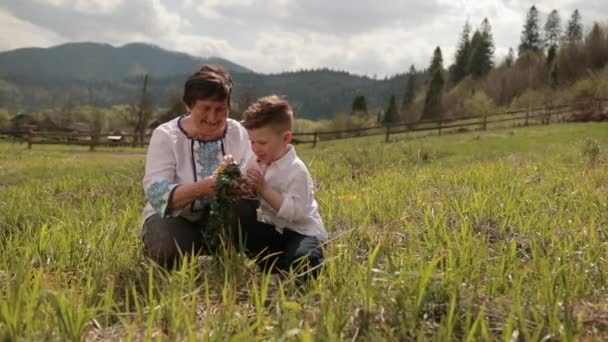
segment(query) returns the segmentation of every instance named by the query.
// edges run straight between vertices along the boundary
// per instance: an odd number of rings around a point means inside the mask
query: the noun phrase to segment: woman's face
[[[226,99],[222,100],[197,100],[192,107],[188,107],[191,117],[193,125],[197,128],[198,133],[209,138],[214,138],[222,135],[224,131],[229,111],[229,107]]]

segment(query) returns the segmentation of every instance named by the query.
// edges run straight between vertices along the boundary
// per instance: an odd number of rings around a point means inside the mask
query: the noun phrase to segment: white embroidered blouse
[[[201,218],[204,206],[209,199],[202,197],[196,200],[184,208],[176,210],[169,210],[168,205],[171,201],[174,190],[181,184],[193,182],[212,175],[218,166],[224,155],[231,154],[239,165],[244,166],[252,153],[248,136],[246,130],[235,120],[227,119],[225,134],[220,139],[205,141],[190,138],[181,125],[181,120],[187,116],[181,116],[159,126],[154,130],[148,147],[143,185],[148,202],[143,211],[143,221],[156,213],[162,217],[181,216],[191,221],[195,221]]]

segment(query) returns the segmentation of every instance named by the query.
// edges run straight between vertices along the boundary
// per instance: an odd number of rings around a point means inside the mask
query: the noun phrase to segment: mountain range
[[[118,104],[135,103],[140,93],[144,73],[149,75],[149,89],[157,107],[168,106],[169,99],[181,93],[185,79],[204,64],[220,64],[231,73],[234,83],[233,102],[242,102],[273,93],[284,95],[290,100],[298,117],[314,119],[328,119],[340,112],[349,112],[355,95],[365,95],[370,111],[386,107],[391,94],[399,99],[404,92],[406,76],[402,74],[380,80],[346,72],[326,69],[306,70],[273,74],[261,74],[223,58],[213,57],[204,58],[167,50],[150,44],[132,43],[117,47],[106,44],[85,42],[81,43],[70,43],[48,48],[23,48],[0,53],[0,107],[29,111],[64,106],[67,101],[72,105],[86,104],[107,107]],[[424,78],[424,74],[417,74],[419,83]]]

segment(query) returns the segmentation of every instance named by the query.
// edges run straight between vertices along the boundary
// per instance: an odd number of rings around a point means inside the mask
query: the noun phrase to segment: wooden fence
[[[336,131],[322,131],[307,133],[294,133],[294,137],[300,145],[308,143],[314,146],[319,142],[358,137],[384,135],[385,142],[390,141],[390,136],[396,134],[422,132],[432,133],[436,131],[438,135],[454,132],[477,130],[485,130],[489,128],[521,126],[527,126],[535,124],[548,124],[565,121],[574,114],[589,111],[602,111],[608,103],[608,99],[593,99],[595,100],[566,105],[537,107],[521,110],[507,111],[475,116],[469,116],[447,119],[423,120],[413,123],[403,123]]]
[[[523,110],[507,111],[475,116],[468,116],[448,119],[424,120],[413,123],[403,123],[335,131],[322,131],[293,134],[295,144],[311,144],[314,148],[319,142],[359,137],[384,135],[384,142],[390,141],[390,136],[396,134],[421,132],[441,134],[501,127],[526,126],[536,124],[547,125],[551,123],[562,122],[571,116],[583,112],[596,111],[601,112],[607,110],[608,99],[594,99],[588,101],[566,105],[529,108]],[[34,144],[60,144],[89,146],[92,151],[98,146],[122,147],[129,146],[146,146],[151,136],[147,134],[141,142],[134,134],[116,136],[109,134],[72,133],[50,132],[37,132],[30,129],[26,131],[10,131],[0,132],[0,139],[8,139],[27,142],[29,149]]]

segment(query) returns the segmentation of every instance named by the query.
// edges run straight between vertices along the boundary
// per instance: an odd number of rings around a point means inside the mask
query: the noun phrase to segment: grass
[[[307,145],[296,148],[316,180],[317,198],[332,241],[326,246],[326,265],[318,279],[301,288],[288,279],[277,282],[257,270],[253,262],[227,249],[221,258],[189,258],[178,271],[168,274],[143,259],[138,232],[141,226],[143,155],[127,151],[123,153],[93,152],[58,146],[36,146],[29,152],[23,144],[0,143],[0,340],[96,340],[100,339],[149,340],[370,340],[539,340],[608,339],[607,263],[608,245],[608,123],[558,125],[485,131],[414,139],[408,134],[391,135],[391,143],[385,144],[382,136],[321,143],[314,149]]]

